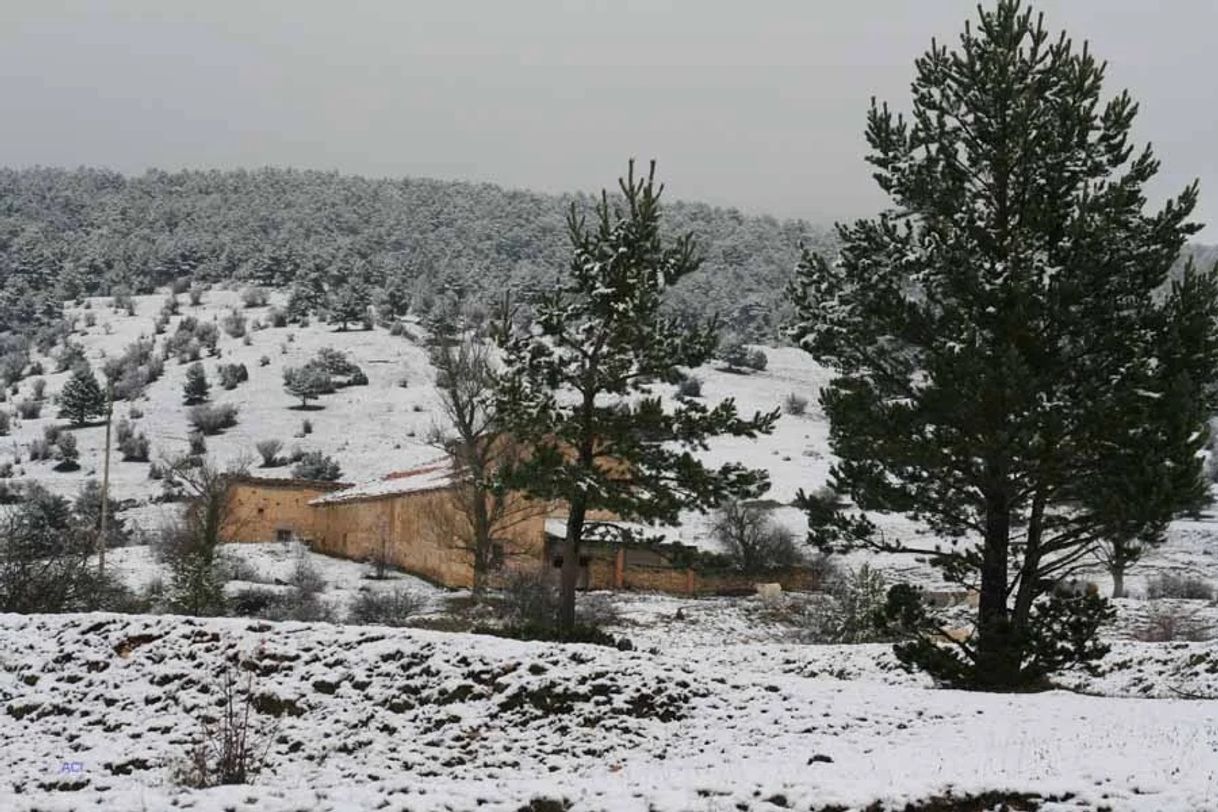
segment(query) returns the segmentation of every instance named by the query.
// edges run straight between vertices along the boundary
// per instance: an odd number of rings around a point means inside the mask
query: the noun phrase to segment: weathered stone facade
[[[445,466],[438,464],[396,474],[380,481],[360,486],[302,480],[241,477],[230,479],[228,513],[223,533],[225,540],[250,542],[299,539],[318,552],[355,561],[379,561],[448,587],[467,588],[473,584],[473,553],[468,547],[469,534],[458,488],[447,478]],[[758,581],[777,582],[787,591],[819,588],[816,572],[798,567],[758,576],[692,567],[670,552],[639,545],[586,543],[581,551],[581,587],[586,589],[655,591],[688,595],[740,594],[752,592]],[[547,520],[561,521],[564,506],[532,501],[522,496],[507,503],[507,520],[499,521],[494,535],[498,574],[541,567],[557,574],[561,565],[560,540],[546,534]],[[612,522],[613,516],[597,512],[590,520]]]

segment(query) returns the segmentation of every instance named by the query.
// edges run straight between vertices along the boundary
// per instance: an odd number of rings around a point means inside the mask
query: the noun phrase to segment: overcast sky
[[[357,0],[61,2],[57,0],[2,0],[0,15],[0,165],[99,165],[137,173],[147,168],[295,166],[380,176],[411,175],[485,181],[549,191],[593,190],[614,182],[629,156],[656,157],[671,195],[822,222],[871,214],[884,204],[862,160],[864,112],[872,94],[906,108],[913,61],[936,35],[954,42],[964,20],[976,13],[974,0],[710,0],[621,2],[501,0]],[[1053,30],[1064,28],[1110,62],[1108,89],[1129,88],[1143,106],[1136,135],[1154,143],[1164,166],[1157,194],[1173,192],[1195,177],[1202,181],[1201,219],[1216,221],[1203,238],[1218,240],[1218,91],[1212,47],[1218,27],[1218,1],[1058,0],[1038,3]]]

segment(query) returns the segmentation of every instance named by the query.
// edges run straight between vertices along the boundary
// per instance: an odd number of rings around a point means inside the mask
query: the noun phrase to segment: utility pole
[[[113,381],[107,381],[107,400],[104,451],[103,476],[101,491],[101,497],[99,531],[97,541],[99,575],[104,575],[105,571],[106,539],[108,520],[108,496],[110,463],[111,431],[113,404]]]

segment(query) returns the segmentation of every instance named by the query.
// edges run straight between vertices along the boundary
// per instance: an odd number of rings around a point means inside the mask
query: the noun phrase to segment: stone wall
[[[320,552],[354,560],[374,560],[383,555],[388,564],[449,587],[465,588],[473,585],[473,553],[467,548],[469,535],[465,518],[454,491],[436,490],[319,505],[312,508],[317,514],[313,548]],[[544,539],[545,505],[519,503],[513,506],[512,521],[495,534],[508,566],[523,558],[533,565],[540,560]]]
[[[598,555],[590,556],[586,568],[587,573],[586,588],[596,590],[652,591],[680,595],[726,595],[755,593],[757,583],[779,583],[784,591],[813,591],[820,587],[820,577],[814,570],[798,567],[786,568],[759,575],[747,575],[731,571],[706,571],[674,566],[663,562],[643,563],[637,560],[642,557],[628,555],[632,550],[619,547],[612,556]]]
[[[315,535],[316,510],[308,504],[311,500],[343,486],[339,484],[302,480],[278,479],[234,478],[229,481],[228,508],[220,536],[226,541],[241,542],[259,542],[279,540],[280,534],[285,532],[295,539],[312,539]]]

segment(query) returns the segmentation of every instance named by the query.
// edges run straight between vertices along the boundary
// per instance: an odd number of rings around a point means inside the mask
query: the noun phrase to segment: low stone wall
[[[784,591],[813,591],[820,587],[819,572],[805,568],[786,568],[757,575],[748,575],[733,571],[701,571],[690,568],[680,568],[664,564],[644,565],[627,563],[624,549],[612,558],[593,557],[587,564],[587,588],[594,590],[652,591],[678,595],[698,595],[703,596],[753,594],[758,583],[779,583]]]

